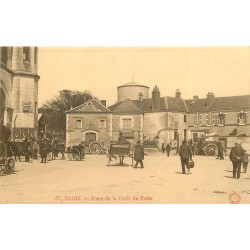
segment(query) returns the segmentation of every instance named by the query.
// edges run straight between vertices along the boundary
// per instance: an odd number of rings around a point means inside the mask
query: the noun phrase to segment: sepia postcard
[[[250,47],[24,47],[0,47],[0,195],[0,204],[250,204],[250,171],[249,167],[250,149]]]

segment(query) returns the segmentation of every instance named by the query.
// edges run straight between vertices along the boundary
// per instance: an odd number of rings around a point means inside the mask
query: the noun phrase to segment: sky
[[[250,47],[103,47],[39,47],[38,62],[38,73],[41,77],[39,81],[39,106],[54,97],[60,90],[65,89],[77,90],[81,91],[88,90],[99,99],[106,99],[108,106],[114,104],[117,99],[117,86],[133,81],[150,87],[150,96],[154,86],[157,85],[161,92],[161,96],[175,96],[176,89],[180,89],[182,98],[187,99],[191,99],[193,95],[197,95],[201,98],[205,98],[208,92],[213,92],[216,97],[242,95],[250,94]]]

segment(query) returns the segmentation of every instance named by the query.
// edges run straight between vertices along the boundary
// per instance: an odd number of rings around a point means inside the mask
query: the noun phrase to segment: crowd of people
[[[30,157],[34,160],[38,159],[38,153],[41,157],[41,163],[45,163],[49,160],[54,160],[58,156],[59,152],[62,154],[62,159],[64,159],[64,145],[60,144],[58,140],[52,140],[45,138],[39,142],[34,139],[28,140],[24,138],[21,145],[13,143],[12,148],[13,156],[18,157],[20,161],[20,155],[25,155],[25,162],[30,162]],[[246,150],[242,148],[241,142],[236,142],[230,153],[229,158],[232,162],[233,168],[233,178],[239,179],[241,174],[241,168],[243,165],[243,172],[246,173],[249,161],[249,155]],[[184,140],[181,146],[177,151],[180,157],[182,174],[190,173],[190,169],[194,163],[192,159],[194,155],[194,145],[191,139],[188,141]],[[144,168],[143,159],[144,161],[144,149],[143,145],[139,139],[134,148],[134,152],[133,157],[135,161],[135,169],[138,165],[140,163],[141,168]],[[221,143],[218,141],[218,154],[216,159],[224,160],[224,149]],[[162,152],[167,154],[168,158],[170,155],[171,147],[170,143],[162,143]],[[84,159],[85,155],[85,146],[83,141],[79,144],[80,160]],[[118,139],[118,143],[127,143],[126,139],[121,132]],[[124,156],[119,156],[120,164],[123,165]]]
[[[38,154],[40,154],[41,158],[41,163],[45,163],[49,160],[55,159],[56,156],[57,158],[59,151],[62,155],[62,158],[64,158],[64,145],[62,148],[62,144],[60,144],[58,140],[53,140],[53,141],[47,138],[42,139],[41,141],[36,141],[38,140],[31,138],[33,139],[28,140],[27,138],[23,138],[23,142],[11,142],[10,147],[12,154],[15,158],[15,160],[19,159],[20,162],[22,154],[25,158],[25,162],[30,162],[31,158],[34,160],[38,160]]]

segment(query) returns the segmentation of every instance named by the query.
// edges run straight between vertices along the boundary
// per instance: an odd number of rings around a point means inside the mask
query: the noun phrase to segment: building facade
[[[38,61],[38,51],[37,47],[0,47],[0,97],[1,101],[0,105],[0,123],[11,129],[12,133],[11,134],[12,139],[20,139],[24,137],[37,137],[38,123],[38,85],[39,77],[37,73]]]
[[[250,110],[250,95],[229,97],[220,97],[216,98],[213,93],[209,93],[205,99],[199,99],[197,95],[191,100],[184,100],[181,96],[180,90],[177,90],[174,97],[168,96],[161,96],[160,89],[155,85],[149,99],[149,87],[132,82],[117,87],[117,103],[108,107],[106,107],[96,100],[92,100],[73,109],[67,112],[67,126],[66,130],[67,138],[67,146],[71,146],[82,141],[88,141],[88,137],[85,133],[92,133],[96,134],[93,138],[107,144],[118,139],[120,132],[122,132],[128,141],[135,144],[137,140],[152,140],[157,138],[158,145],[159,149],[163,143],[171,143],[172,147],[178,147],[181,141],[190,139],[195,140],[202,136],[206,136],[210,134],[215,134],[221,137],[234,136],[236,135],[250,137],[250,124],[249,120]],[[89,110],[88,106],[95,106],[99,111],[93,108]],[[101,122],[102,118],[106,128],[102,128]]]

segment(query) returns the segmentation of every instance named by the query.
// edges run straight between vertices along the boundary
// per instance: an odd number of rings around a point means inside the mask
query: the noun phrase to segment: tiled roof
[[[128,99],[127,99],[123,101],[114,105],[109,107],[109,109],[113,111],[114,113],[125,114],[142,114],[143,112],[132,100]]]
[[[120,113],[121,111],[124,113],[129,113],[131,109],[131,105],[127,107],[128,101],[127,100],[128,100],[134,104],[139,108],[141,112],[152,112],[152,100],[151,98],[149,99],[145,99],[142,101],[136,100],[132,100],[128,99],[126,100],[122,102],[117,103],[109,107],[109,109],[116,113]],[[180,98],[168,97],[161,97],[160,100],[160,110],[158,111],[172,111],[183,112],[187,112],[187,110],[186,105],[184,100]],[[124,103],[126,101],[127,103],[125,106]]]
[[[239,110],[250,109],[250,95],[243,95],[245,96],[240,96],[220,97],[215,97],[214,100],[210,106],[207,106],[207,99],[190,100],[186,100],[186,103],[190,113],[197,112],[204,112],[233,110]]]
[[[78,106],[73,108],[73,109],[66,111],[66,113],[89,113],[96,112],[111,113],[112,111],[106,107],[101,103],[95,99],[94,99],[87,101],[88,102],[82,104]]]

